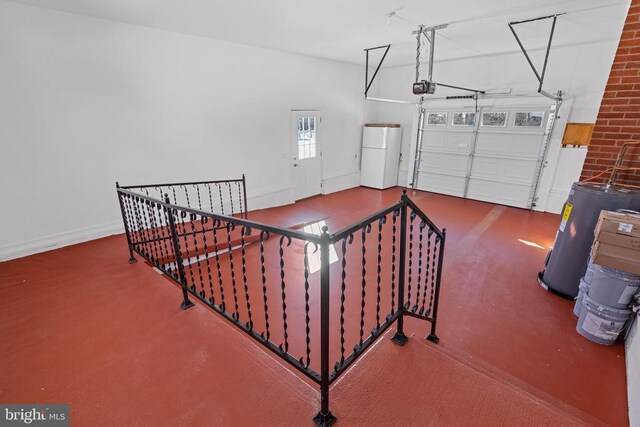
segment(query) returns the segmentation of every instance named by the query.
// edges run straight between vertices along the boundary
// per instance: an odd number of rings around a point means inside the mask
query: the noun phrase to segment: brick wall
[[[583,167],[581,180],[597,174],[614,165],[621,145],[628,140],[635,140],[640,142],[640,0],[633,0],[631,4],[605,90],[586,159]],[[629,151],[622,166],[640,168],[640,147]],[[640,171],[620,173],[619,182],[634,185],[640,185]],[[605,174],[603,178],[608,179],[609,174]]]

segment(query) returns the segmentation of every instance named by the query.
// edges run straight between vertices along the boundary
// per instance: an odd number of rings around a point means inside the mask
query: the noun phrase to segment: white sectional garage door
[[[478,111],[461,109],[455,110],[427,110],[422,146],[418,158],[418,176],[413,188],[523,208],[531,208],[551,124],[550,116],[552,107],[537,106],[530,108],[483,108]]]

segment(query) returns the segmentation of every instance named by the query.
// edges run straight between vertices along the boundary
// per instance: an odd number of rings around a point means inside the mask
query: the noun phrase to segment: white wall
[[[612,30],[612,40],[585,45],[552,48],[544,88],[551,93],[562,90],[574,105],[564,108],[562,122],[591,123],[595,122],[618,42],[616,36],[620,34],[621,27]],[[534,93],[537,89],[537,81],[521,51],[504,54],[491,55],[444,61],[436,60],[434,68],[434,80],[459,86],[493,90],[511,89],[512,93]],[[571,183],[578,180],[584,157],[581,152],[564,153],[565,149],[560,149],[563,127],[555,132],[550,150],[553,154],[545,171],[550,184],[543,198],[548,200],[541,209],[557,213],[567,197]],[[417,118],[416,107],[409,105],[375,103],[371,111],[376,111],[378,121],[399,122],[404,127],[402,151],[404,161],[401,165],[398,182],[405,183],[412,167],[409,161],[409,149],[415,136],[415,129]],[[416,76],[414,66],[384,68],[380,73],[380,87],[369,96],[412,101],[418,100],[411,92],[411,84]],[[489,105],[501,102],[517,103],[530,102],[547,102],[540,95],[526,100],[487,100],[479,105]],[[456,103],[462,105],[473,105],[471,101],[429,101],[427,96],[426,108]],[[467,93],[439,87],[436,96],[449,95],[463,95]],[[537,50],[532,55],[535,63],[542,64],[544,51]],[[422,74],[426,78],[426,65],[422,66]]]
[[[329,192],[358,184],[361,125],[366,121],[362,93],[362,67],[43,9],[0,0],[0,180],[3,184],[0,260],[68,243],[105,235],[120,229],[119,210],[114,187],[116,179],[122,184],[232,178],[247,174],[249,208],[293,202],[290,154],[290,109],[321,109],[323,116],[325,190]]]

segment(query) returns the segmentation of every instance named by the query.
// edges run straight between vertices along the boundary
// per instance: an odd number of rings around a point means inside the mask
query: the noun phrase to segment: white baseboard
[[[274,187],[260,189],[260,190],[247,193],[248,205],[249,211],[285,205],[294,203],[295,196],[293,187],[287,184],[286,186]]]
[[[627,387],[630,426],[640,426],[640,318],[636,318],[632,328],[625,341],[626,359]]]
[[[352,188],[360,186],[360,172],[358,171],[347,174],[329,177],[324,178],[323,183],[323,194],[328,194]]]
[[[22,242],[12,243],[0,247],[0,262],[47,251],[124,232],[122,220],[118,219],[110,222]],[[278,187],[264,188],[247,194],[249,211],[294,203],[295,199],[294,188],[288,185]],[[325,194],[359,186],[360,172],[348,174],[325,179]]]
[[[124,233],[124,228],[121,220],[115,221],[57,234],[22,242],[14,243],[0,247],[0,261],[5,261],[59,248],[70,245],[84,242],[120,233]]]
[[[0,262],[22,257],[96,239],[124,232],[123,221],[120,219],[106,223],[26,241],[0,246]],[[263,189],[257,192],[247,194],[249,210],[253,210],[293,203],[294,195],[293,188],[289,186]]]

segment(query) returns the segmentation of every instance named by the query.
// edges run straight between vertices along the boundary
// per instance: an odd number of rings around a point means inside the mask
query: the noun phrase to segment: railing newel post
[[[133,249],[132,245],[130,232],[128,223],[128,219],[126,215],[124,205],[122,199],[125,196],[119,191],[120,187],[118,182],[116,182],[116,187],[120,208],[123,219],[123,221],[130,257],[128,262],[131,264],[138,262],[133,253]]]
[[[436,325],[438,308],[440,288],[441,279],[443,264],[445,246],[446,234],[446,228],[443,228],[440,243],[438,258],[438,270],[436,278],[434,301],[433,311],[432,316],[431,329],[430,334],[425,338],[428,340],[436,344],[440,341],[436,334]]]
[[[404,292],[406,256],[406,236],[407,204],[408,206],[407,200],[406,189],[403,189],[401,199],[402,204],[401,208],[400,229],[400,248],[399,261],[398,284],[398,309],[401,313],[397,320],[397,333],[392,337],[392,341],[396,344],[402,346],[408,341],[408,337],[403,333],[405,309]]]
[[[325,224],[322,228],[320,247],[321,254],[320,281],[321,292],[320,307],[321,313],[320,325],[321,329],[320,333],[321,337],[321,379],[320,383],[321,389],[321,408],[317,415],[313,418],[314,423],[320,427],[327,427],[333,425],[336,421],[336,417],[330,412],[329,405],[329,361],[330,295],[330,246],[331,242],[328,232],[328,228]]]
[[[243,192],[244,202],[244,216],[246,220],[248,217],[248,205],[246,187],[246,182],[245,175],[243,172],[242,177]]]
[[[180,248],[173,215],[173,209],[171,206],[169,196],[165,192],[164,197],[164,209],[170,229],[172,242],[176,259],[176,264],[179,275],[179,278],[183,294],[183,301],[181,304],[181,308],[185,310],[195,305],[189,300],[186,279],[182,257],[180,252]]]

